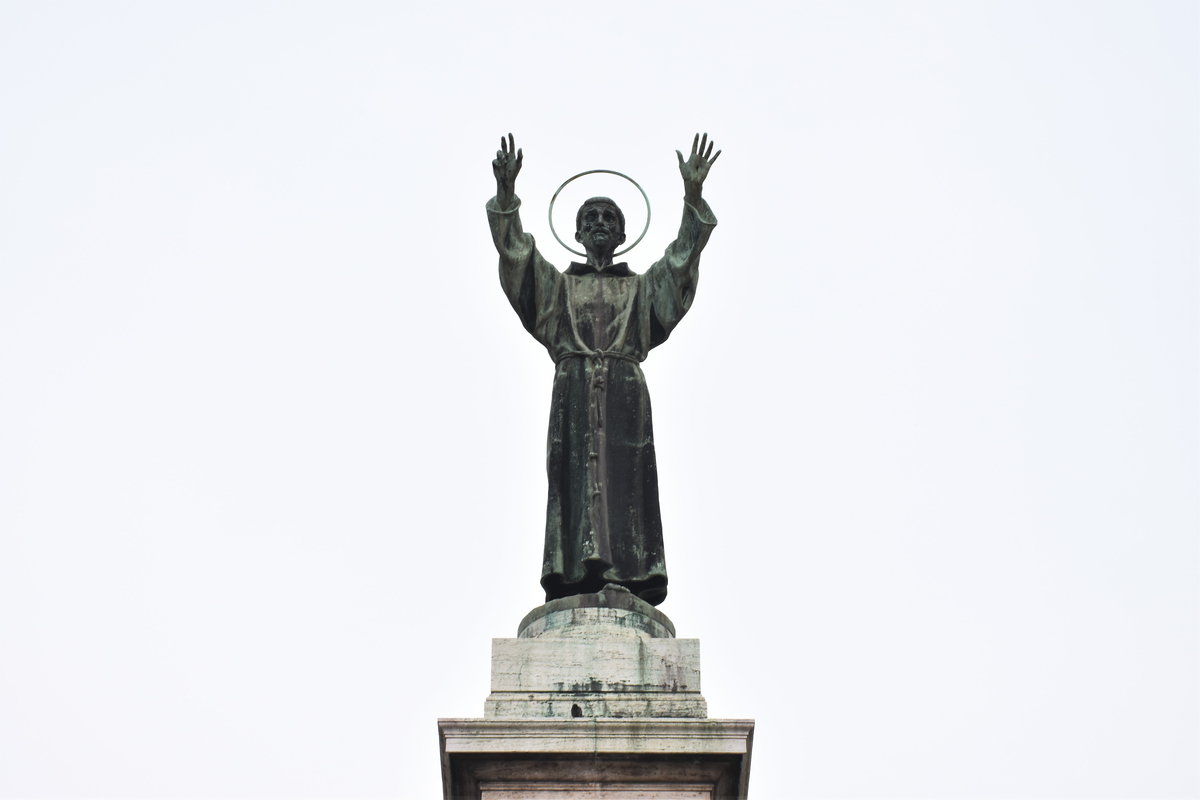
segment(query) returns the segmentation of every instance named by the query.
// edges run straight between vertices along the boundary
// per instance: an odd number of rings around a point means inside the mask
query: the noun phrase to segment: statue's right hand
[[[507,140],[501,136],[501,147],[492,163],[493,169],[497,182],[498,196],[514,194],[515,180],[521,168],[523,157],[522,151],[515,148],[512,134],[508,133]]]

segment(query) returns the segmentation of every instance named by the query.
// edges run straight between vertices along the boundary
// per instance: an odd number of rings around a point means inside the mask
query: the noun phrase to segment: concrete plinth
[[[576,798],[745,798],[747,789],[753,729],[753,720],[708,720],[700,685],[699,641],[675,638],[675,627],[665,615],[620,587],[610,586],[600,593],[559,599],[533,610],[521,623],[516,639],[493,639],[491,692],[485,703],[485,719],[439,719],[444,797],[483,800],[572,800]]]

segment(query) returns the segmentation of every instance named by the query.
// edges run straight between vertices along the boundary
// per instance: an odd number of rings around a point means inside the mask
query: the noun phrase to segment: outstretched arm
[[[500,255],[502,280],[504,273],[523,270],[536,251],[533,238],[523,231],[519,213],[520,201],[515,192],[515,181],[523,160],[523,153],[515,148],[512,133],[506,138],[501,136],[501,147],[492,163],[497,185],[497,196],[486,205],[495,245]]]
[[[710,157],[713,147],[705,134],[702,140],[698,133],[693,142],[691,157],[685,161],[681,153],[677,151],[680,170],[685,186],[685,204],[678,236],[667,248],[662,258],[650,267],[643,277],[647,290],[649,324],[646,329],[649,340],[646,346],[654,347],[662,343],[690,308],[697,286],[700,255],[717,223],[715,216],[701,195],[703,182],[720,152]]]
[[[499,275],[502,288],[526,329],[549,348],[554,322],[559,316],[556,312],[558,286],[563,277],[555,267],[542,258],[531,235],[523,231],[519,212],[520,202],[515,193],[515,180],[521,166],[523,155],[516,149],[510,133],[492,163],[497,183],[497,196],[486,204],[489,224],[499,257]]]

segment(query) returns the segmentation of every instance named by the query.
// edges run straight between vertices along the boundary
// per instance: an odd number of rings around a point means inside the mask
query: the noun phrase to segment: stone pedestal
[[[521,623],[516,639],[493,639],[491,690],[483,719],[443,719],[439,721],[444,798],[490,800],[564,800],[579,798],[745,798],[747,790],[753,730],[752,720],[709,720],[700,688],[699,641],[675,638],[674,626],[665,615],[620,587],[610,586],[600,593],[555,600],[532,611]]]

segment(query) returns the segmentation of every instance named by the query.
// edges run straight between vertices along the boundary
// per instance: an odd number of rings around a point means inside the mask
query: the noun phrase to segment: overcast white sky
[[[551,361],[520,325],[500,290],[484,211],[499,134],[512,130],[526,157],[518,184],[527,228],[560,268],[572,259],[550,237],[544,208],[561,180],[584,169],[615,168],[639,179],[655,204],[651,233],[627,259],[642,271],[676,233],[682,193],[674,151],[705,130],[724,151],[704,190],[718,219],[691,314],[645,365],[654,407],[671,594],[663,606],[683,637],[699,637],[711,716],[757,719],[751,788],[757,798],[1174,798],[1200,795],[1198,256],[1200,27],[1196,3],[592,3],[6,3],[0,6],[0,796],[39,798],[439,797],[436,718],[482,715],[492,637],[513,636],[521,616],[538,604]]]

